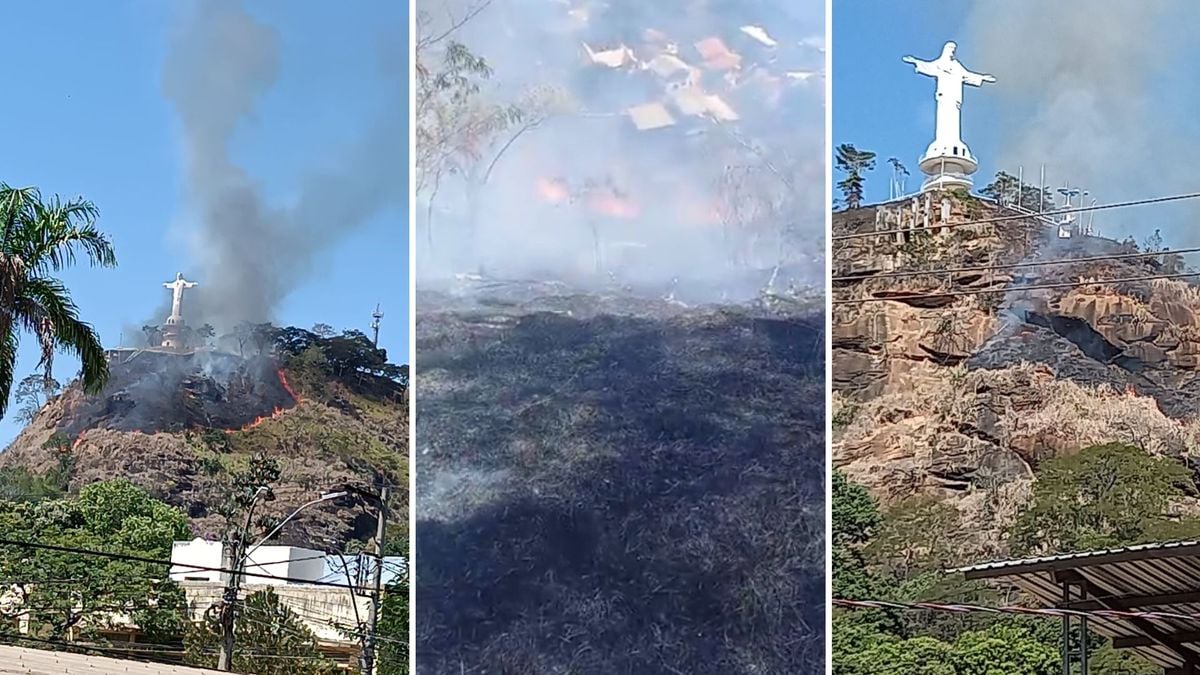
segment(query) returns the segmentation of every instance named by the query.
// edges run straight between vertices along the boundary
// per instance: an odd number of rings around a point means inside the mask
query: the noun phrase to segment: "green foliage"
[[[333,675],[340,672],[336,664],[319,653],[316,636],[288,607],[281,603],[273,589],[250,593],[239,608],[232,665],[235,672],[263,675]],[[187,663],[210,668],[216,667],[221,638],[221,628],[214,611],[203,622],[189,626],[184,639]]]
[[[867,548],[868,556],[901,580],[907,580],[925,572],[935,571],[960,561],[956,558],[957,548],[955,544],[962,538],[956,533],[959,515],[955,508],[930,497],[913,497],[887,510]]]
[[[25,424],[32,422],[37,413],[48,400],[60,392],[62,387],[59,382],[43,373],[36,373],[23,378],[18,384],[15,394],[15,401],[20,407],[18,413],[18,419]]]
[[[981,194],[1003,204],[1010,205],[1018,203],[1018,191],[1020,206],[1031,211],[1050,211],[1054,209],[1054,205],[1047,193],[1037,187],[1021,182],[1014,176],[1003,171],[999,171],[992,182],[980,190]]]
[[[1155,457],[1136,447],[1118,442],[1085,448],[1075,455],[1048,460],[1039,468],[1030,506],[1019,515],[1011,533],[1011,547],[1019,553],[1052,553],[1088,550],[1126,545],[1152,540],[1168,529],[1173,535],[1200,534],[1200,521],[1193,519],[1173,523],[1165,514],[1171,498],[1186,495],[1194,488],[1190,471],[1176,460]]]
[[[386,587],[382,600],[378,625],[377,671],[379,675],[409,675],[409,621],[410,617],[409,596],[409,586],[407,577],[399,577]]]
[[[34,502],[61,497],[66,491],[66,485],[61,482],[57,476],[49,474],[43,475],[34,474],[24,467],[6,467],[0,469],[0,501],[7,502]]]
[[[408,367],[389,363],[386,350],[378,348],[362,331],[348,330],[340,334],[324,335],[294,327],[276,329],[272,336],[275,352],[282,358],[300,386],[315,398],[321,399],[327,392],[324,385],[328,380],[333,379],[360,393],[401,393],[408,385]]]
[[[863,487],[849,481],[841,471],[833,470],[832,501],[833,541],[835,545],[841,544],[860,543],[866,541],[872,528],[878,525],[880,516],[876,502]]]
[[[841,144],[836,148],[835,163],[838,170],[846,173],[846,177],[837,184],[843,195],[843,203],[850,209],[858,208],[861,204],[863,196],[865,173],[874,169],[876,156],[874,152],[860,150],[849,144]]]
[[[32,332],[38,340],[41,353],[40,365],[48,381],[52,377],[54,356],[59,350],[80,358],[83,388],[89,393],[99,393],[108,378],[107,360],[99,337],[93,328],[82,320],[67,288],[52,275],[74,265],[81,253],[93,266],[116,267],[115,253],[109,239],[94,226],[99,212],[92,203],[81,199],[64,202],[55,197],[44,200],[36,187],[14,188],[0,183],[0,220],[5,234],[0,240],[0,283],[6,299],[0,307],[0,407],[0,415],[7,410],[13,385],[19,337],[22,331]]]
[[[851,424],[859,409],[858,405],[851,402],[847,402],[842,406],[834,416],[832,420],[832,425],[834,430],[839,430],[844,429]]]
[[[13,606],[11,611],[25,612],[33,634],[61,640],[71,630],[95,640],[97,630],[112,624],[114,610],[128,614],[150,641],[166,641],[182,633],[186,604],[182,589],[163,578],[163,566],[64,552],[7,546],[0,548],[0,578],[13,581],[25,604]],[[81,549],[96,550],[157,559],[169,559],[172,542],[188,535],[186,516],[123,479],[86,485],[77,497],[20,503],[0,502],[0,530],[9,538]],[[0,617],[10,610],[0,608]]]
[[[1163,515],[1169,500],[1191,490],[1190,474],[1173,460],[1155,458],[1130,445],[1112,444],[1084,448],[1080,453],[1041,464],[1031,503],[1019,514],[1016,530],[1034,549],[1054,551],[1064,541],[1082,547],[1122,545],[1141,540],[1193,536],[1200,530],[1191,520],[1173,521]],[[964,675],[1050,674],[1059,672],[1059,622],[1035,617],[1004,617],[926,612],[836,610],[833,619],[833,672],[842,675],[917,673]],[[993,606],[1012,600],[1000,598],[1002,591],[937,572],[940,567],[963,562],[955,546],[961,529],[953,508],[928,499],[913,498],[880,513],[868,494],[835,471],[833,489],[833,593],[836,597],[959,603]],[[1097,675],[1149,675],[1160,671],[1130,653],[1114,650],[1108,642],[1093,635],[1090,642],[1091,672]]]

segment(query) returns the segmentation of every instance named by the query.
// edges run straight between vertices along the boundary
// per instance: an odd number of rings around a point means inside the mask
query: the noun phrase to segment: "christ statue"
[[[903,61],[913,65],[917,73],[935,78],[937,82],[936,93],[936,121],[934,147],[957,147],[963,145],[960,128],[960,118],[963,95],[963,86],[968,85],[978,87],[985,83],[992,83],[996,81],[992,75],[970,72],[955,58],[956,44],[948,41],[944,46],[940,57],[933,61],[923,61],[911,56],[904,57]]]
[[[173,296],[171,313],[168,322],[171,323],[178,323],[181,318],[181,305],[184,290],[196,287],[197,283],[184,280],[182,274],[178,273],[175,281],[163,283],[163,287],[173,290]]]

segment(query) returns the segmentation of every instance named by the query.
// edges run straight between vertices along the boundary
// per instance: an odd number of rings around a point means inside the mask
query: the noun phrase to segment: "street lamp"
[[[300,506],[282,521],[258,543],[243,551],[242,547],[251,525],[253,511],[259,497],[265,493],[268,500],[274,498],[268,486],[260,486],[255,492],[249,504],[245,526],[235,539],[229,578],[225,591],[221,617],[222,633],[222,643],[218,663],[218,670],[227,672],[231,670],[234,647],[234,609],[237,599],[244,565],[250,554],[273,536],[289,521],[306,508],[312,505],[344,496],[347,492],[338,492],[326,493]]]
[[[260,547],[278,533],[283,527],[288,522],[302,511],[307,508],[316,504],[346,496],[349,492],[343,491],[324,493],[318,498],[305,503],[298,507],[258,542],[244,552],[239,563],[244,563],[253,551]]]

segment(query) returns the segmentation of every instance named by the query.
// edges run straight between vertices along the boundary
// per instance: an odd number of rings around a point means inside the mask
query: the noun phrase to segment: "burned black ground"
[[[422,673],[789,673],[824,672],[824,361],[823,324],[819,306],[783,315],[745,307],[689,309],[661,301],[585,295],[515,296],[462,299],[419,295],[417,407],[417,553],[420,569],[417,597],[418,670]]]

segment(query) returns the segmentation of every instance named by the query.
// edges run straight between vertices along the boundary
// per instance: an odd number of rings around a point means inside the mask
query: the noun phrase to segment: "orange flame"
[[[637,217],[639,210],[636,203],[612,192],[594,192],[589,194],[587,201],[589,208],[604,215],[618,218],[629,219]]]
[[[542,200],[548,203],[557,205],[562,204],[568,201],[570,197],[569,189],[563,180],[554,178],[538,177],[536,181],[537,192]]]
[[[287,379],[286,373],[282,368],[277,370],[277,373],[280,383],[285,390],[297,404],[302,403],[303,401],[302,397],[295,392],[290,385]]]

